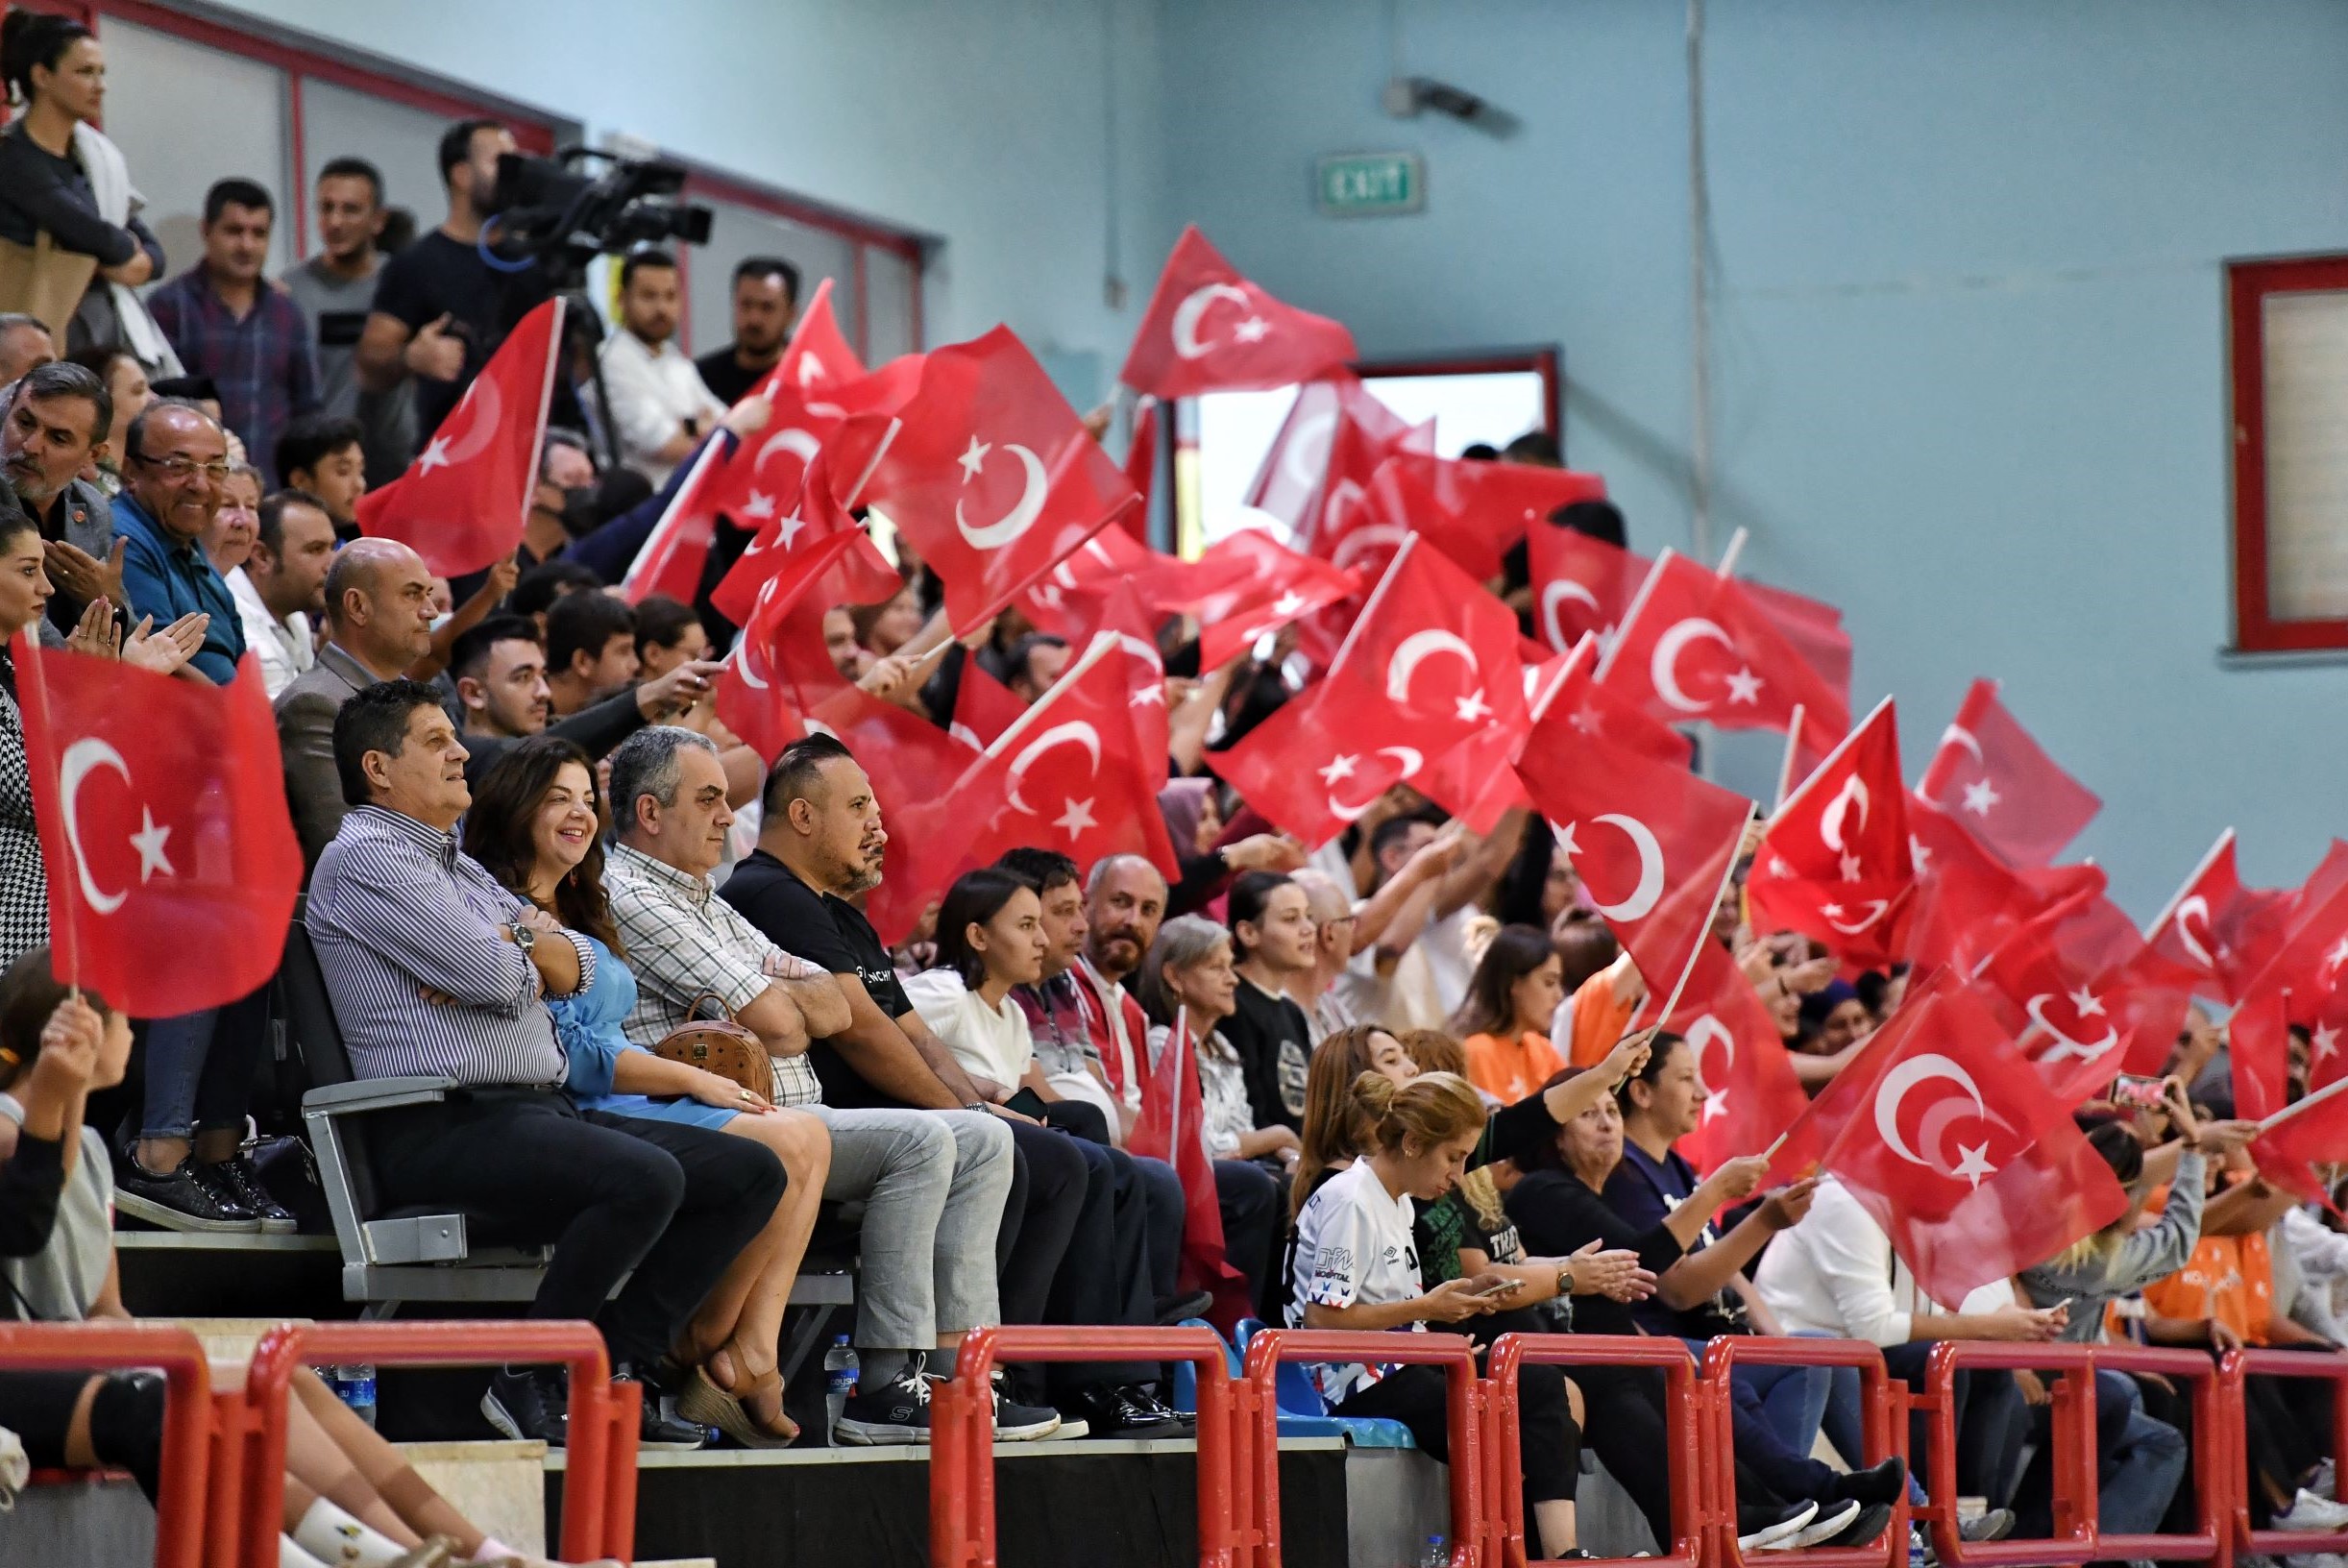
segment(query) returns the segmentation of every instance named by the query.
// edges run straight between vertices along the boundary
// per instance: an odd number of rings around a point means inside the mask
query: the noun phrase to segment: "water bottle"
[[[1450,1555],[1445,1537],[1439,1534],[1429,1536],[1425,1548],[1415,1568],[1449,1568]]]
[[[859,1360],[848,1335],[839,1335],[824,1358],[829,1429],[836,1429],[841,1419],[845,1402],[856,1389],[859,1377]]]
[[[330,1384],[335,1394],[372,1429],[377,1423],[377,1371],[373,1364],[338,1364],[330,1369]]]

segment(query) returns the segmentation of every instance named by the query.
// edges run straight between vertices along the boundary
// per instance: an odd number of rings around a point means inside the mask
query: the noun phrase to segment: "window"
[[[2348,256],[2236,261],[2228,265],[2231,354],[2236,649],[2247,652],[2348,649]]]
[[[1553,349],[1519,353],[1361,364],[1355,368],[1369,390],[1397,414],[1413,423],[1434,420],[1434,452],[1452,458],[1478,442],[1500,448],[1530,430],[1558,431],[1557,355]],[[1298,394],[1290,388],[1271,391],[1210,393],[1185,403],[1176,420],[1183,451],[1177,467],[1183,550],[1189,554],[1242,527],[1262,527],[1284,538],[1286,530],[1274,517],[1247,505],[1244,501]]]

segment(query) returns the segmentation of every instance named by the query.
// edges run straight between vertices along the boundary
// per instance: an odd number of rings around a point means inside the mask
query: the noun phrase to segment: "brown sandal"
[[[781,1427],[770,1428],[749,1414],[739,1397],[719,1387],[704,1368],[696,1367],[676,1401],[676,1412],[681,1419],[699,1425],[715,1426],[747,1449],[770,1449],[786,1447],[800,1435],[800,1429],[786,1416],[780,1416]],[[780,1379],[776,1378],[773,1385],[779,1390]],[[764,1389],[751,1389],[753,1397]]]

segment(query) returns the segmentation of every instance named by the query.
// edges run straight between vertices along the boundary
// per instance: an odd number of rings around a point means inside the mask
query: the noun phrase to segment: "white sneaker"
[[[2272,1520],[2273,1527],[2281,1530],[2302,1531],[2336,1531],[2348,1528],[2348,1507],[2323,1498],[2302,1486],[2297,1493],[2289,1509]]]
[[[1815,1502],[1807,1502],[1797,1511],[1759,1531],[1739,1538],[1738,1544],[1741,1551],[1768,1550],[1798,1533],[1817,1515],[1818,1506]]]
[[[2308,1489],[2319,1497],[2329,1500],[2337,1500],[2335,1461],[2329,1458],[2320,1462],[2313,1476],[2308,1483]]]
[[[1800,1550],[1833,1538],[1850,1527],[1865,1507],[1856,1500],[1847,1500],[1822,1510],[1790,1539],[1764,1549],[1769,1550]]]

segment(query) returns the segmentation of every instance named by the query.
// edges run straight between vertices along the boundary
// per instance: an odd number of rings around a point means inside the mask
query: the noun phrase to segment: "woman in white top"
[[[1466,1081],[1451,1073],[1427,1073],[1400,1085],[1376,1071],[1364,1071],[1352,1084],[1368,1152],[1314,1192],[1298,1214],[1290,1242],[1290,1292],[1284,1319],[1290,1328],[1417,1332],[1426,1321],[1457,1322],[1496,1311],[1521,1286],[1493,1271],[1423,1289],[1413,1233],[1413,1199],[1438,1200],[1458,1181],[1482,1133],[1486,1115],[1481,1099]],[[1521,1373],[1521,1447],[1531,1556],[1551,1559],[1578,1556],[1574,1500],[1581,1437],[1562,1375],[1555,1367],[1525,1366]],[[1354,1362],[1315,1367],[1320,1389],[1333,1413],[1403,1421],[1420,1448],[1448,1462],[1447,1371],[1431,1364],[1381,1365]]]
[[[937,921],[938,965],[906,980],[906,992],[917,1012],[965,1070],[1006,1086],[1018,1086],[1027,1077],[1034,1054],[1029,1020],[1010,996],[1015,987],[1040,982],[1045,949],[1040,899],[1027,881],[1009,872],[990,869],[967,872],[955,882],[941,905]]]

